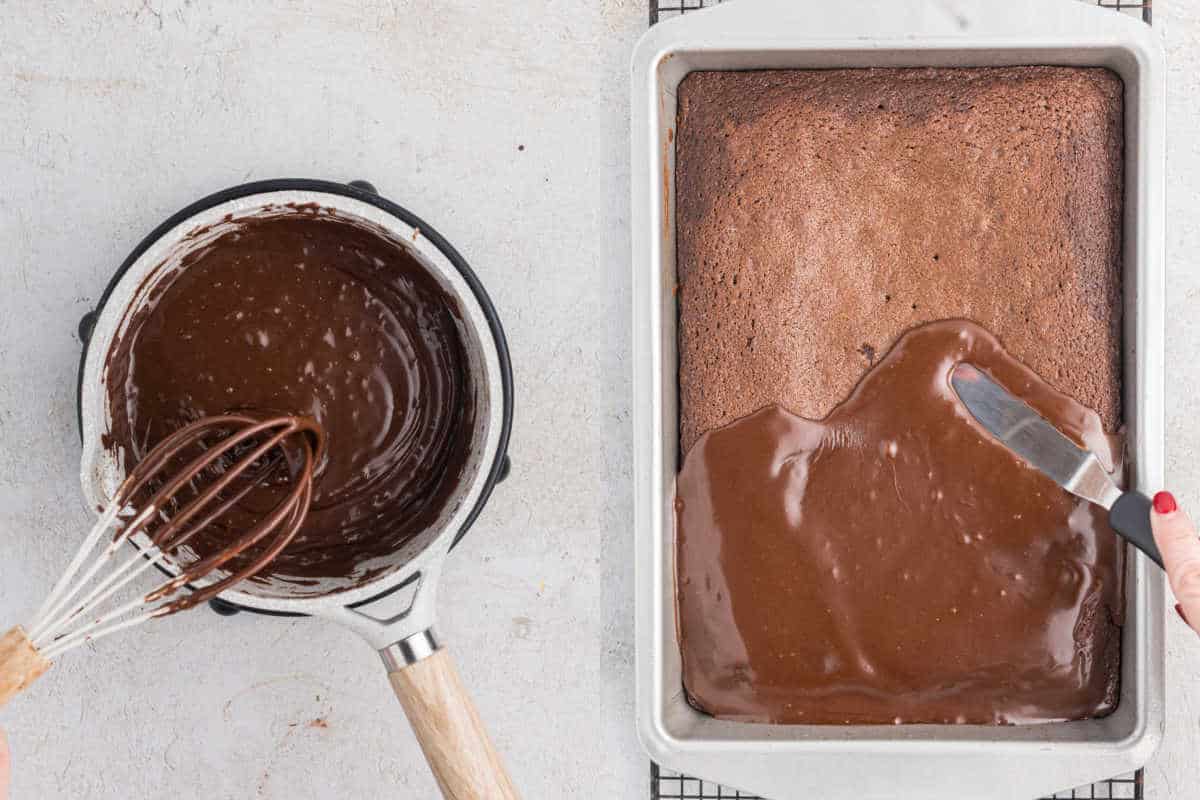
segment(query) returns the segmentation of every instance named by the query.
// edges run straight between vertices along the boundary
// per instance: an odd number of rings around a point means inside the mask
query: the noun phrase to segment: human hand
[[[1153,497],[1151,524],[1154,537],[1163,559],[1165,571],[1177,602],[1176,610],[1188,625],[1200,635],[1200,543],[1195,526],[1185,512],[1179,510],[1173,496],[1167,492],[1160,492]]]
[[[0,800],[8,800],[9,796],[10,770],[10,754],[4,729],[0,728]]]

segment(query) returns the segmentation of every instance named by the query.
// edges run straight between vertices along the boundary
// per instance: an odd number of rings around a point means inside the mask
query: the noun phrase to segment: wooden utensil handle
[[[4,706],[11,698],[25,689],[50,667],[51,663],[38,652],[21,626],[16,626],[5,633],[0,639],[0,707]]]
[[[427,657],[396,671],[389,672],[389,679],[411,725],[444,797],[448,800],[518,800],[518,795],[480,720],[477,710],[465,690],[448,651],[443,647]]]

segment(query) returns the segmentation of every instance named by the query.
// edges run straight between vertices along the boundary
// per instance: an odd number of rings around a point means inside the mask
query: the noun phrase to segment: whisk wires
[[[111,499],[29,626],[29,639],[45,659],[53,659],[75,647],[151,619],[193,607],[260,571],[291,542],[306,518],[312,495],[313,472],[324,448],[323,433],[315,421],[306,417],[284,416],[263,419],[241,414],[226,414],[197,420],[165,438],[134,467]],[[227,545],[174,570],[178,573],[150,591],[125,602],[116,599],[124,588],[150,568],[177,562],[182,547],[228,516],[254,489],[276,485],[282,477],[287,488],[274,504],[229,538]],[[289,470],[289,455],[299,455],[299,467],[293,478]],[[187,585],[196,585],[190,594],[181,593]],[[245,553],[242,563],[230,564]],[[125,546],[133,539],[137,548]]]

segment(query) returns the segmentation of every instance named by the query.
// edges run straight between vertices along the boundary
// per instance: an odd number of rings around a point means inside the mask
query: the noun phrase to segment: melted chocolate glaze
[[[175,274],[161,281],[110,350],[107,361],[112,428],[104,444],[124,451],[127,470],[168,434],[198,417],[233,411],[307,415],[316,419],[327,435],[326,454],[317,465],[312,509],[296,537],[257,579],[320,587],[326,591],[358,585],[385,570],[395,551],[438,517],[444,508],[469,448],[473,395],[454,302],[408,248],[381,229],[311,205],[270,216],[224,221],[231,229],[187,255]],[[236,522],[208,528],[195,542],[195,556],[204,557],[224,547],[238,532]],[[252,496],[244,504],[248,514],[265,502]]]
[[[823,422],[809,421],[774,405],[704,435],[687,454],[677,483],[677,591],[684,683],[693,705],[721,719],[780,723],[1025,723],[1101,716],[1114,710],[1118,695],[1123,588],[1121,543],[1108,527],[1104,511],[1065,492],[989,436],[959,403],[948,382],[954,363],[970,360],[1110,466],[1119,460],[1118,444],[1104,435],[1098,415],[1057,392],[1005,352],[993,336],[972,323],[946,320],[909,331]]]

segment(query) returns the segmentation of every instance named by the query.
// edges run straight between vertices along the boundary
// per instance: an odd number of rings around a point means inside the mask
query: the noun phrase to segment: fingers
[[[1183,617],[1196,632],[1200,634],[1200,539],[1193,524],[1187,514],[1177,508],[1174,498],[1168,492],[1161,492],[1155,495],[1151,515],[1151,525],[1156,543],[1162,555],[1167,576]]]
[[[11,766],[10,755],[7,740],[4,730],[0,728],[0,800],[8,800],[9,796],[9,787],[11,775],[10,764]]]

